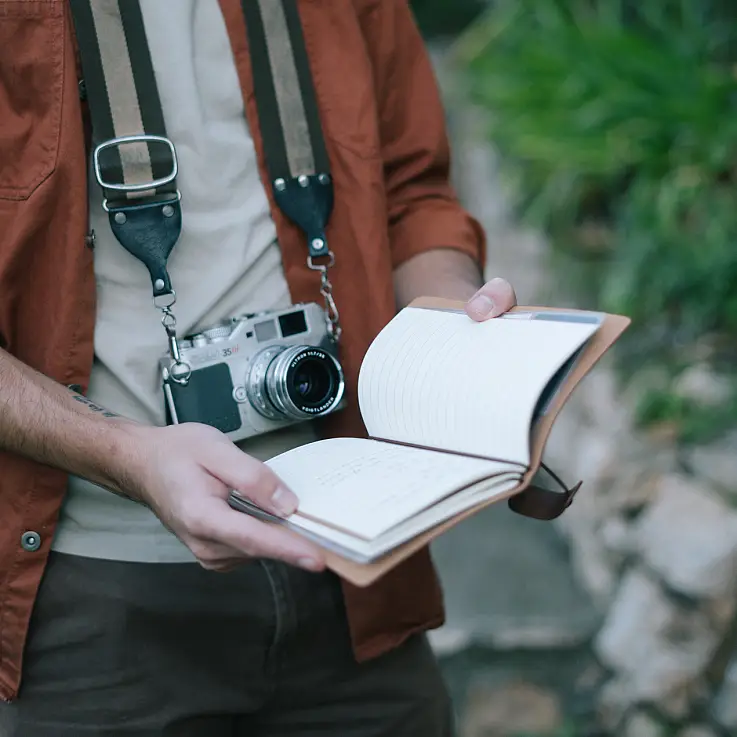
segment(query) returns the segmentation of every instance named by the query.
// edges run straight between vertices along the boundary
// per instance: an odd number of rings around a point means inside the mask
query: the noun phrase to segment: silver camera
[[[329,337],[325,311],[316,303],[295,304],[288,308],[232,318],[179,341],[181,361],[192,370],[186,383],[177,382],[170,372],[170,358],[162,358],[160,363],[169,424],[196,422],[212,425],[236,441],[332,413],[342,407],[345,384],[343,371],[336,355],[333,341]]]

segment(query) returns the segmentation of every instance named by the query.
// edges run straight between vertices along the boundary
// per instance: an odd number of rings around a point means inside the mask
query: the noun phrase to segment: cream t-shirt
[[[235,315],[290,305],[290,298],[266,195],[259,177],[253,141],[245,119],[241,91],[222,14],[216,2],[141,0],[142,12],[169,137],[175,145],[179,161],[178,185],[182,194],[183,228],[169,260],[169,271],[178,299],[174,309],[180,337]],[[90,399],[122,415],[151,425],[166,424],[158,360],[168,347],[158,311],[153,307],[149,275],[144,266],[126,251],[112,235],[96,181],[90,177],[90,220],[96,235],[94,256],[98,301],[95,335],[95,357],[88,394]],[[182,562],[195,560],[187,548],[146,509],[79,478],[71,477],[52,548],[61,552],[107,559],[154,562]],[[262,460],[315,438],[312,424],[308,422],[239,443],[244,451]]]

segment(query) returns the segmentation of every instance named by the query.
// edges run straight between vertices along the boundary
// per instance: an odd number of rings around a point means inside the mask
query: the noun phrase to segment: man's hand
[[[297,498],[267,466],[242,452],[223,434],[209,426],[193,423],[160,428],[143,426],[129,427],[133,444],[130,449],[134,462],[127,481],[120,484],[121,490],[149,505],[163,523],[187,545],[204,568],[221,571],[228,570],[250,557],[276,558],[311,571],[324,569],[324,558],[317,547],[290,534],[277,526],[266,524],[230,508],[226,501],[231,488],[267,511],[280,516],[290,515],[297,508]]]
[[[121,417],[35,371],[0,349],[0,451],[9,451],[87,479],[113,492],[143,502],[186,544],[204,567],[223,571],[250,557],[259,556],[280,559],[310,570],[321,570],[325,564],[319,548],[275,525],[266,524],[230,508],[226,501],[231,488],[268,511],[284,516],[296,508],[296,498],[265,465],[241,452],[224,434],[206,425],[186,424],[160,428],[141,425]]]
[[[441,297],[454,300],[467,300],[467,312],[475,321],[482,321],[502,314],[516,305],[516,297],[513,288],[506,280],[499,278],[492,279],[483,286],[479,265],[464,253],[450,249],[439,248],[420,253],[402,264],[395,270],[394,277],[396,301],[400,309],[419,297]]]
[[[473,319],[480,322],[503,314],[516,305],[517,301],[513,287],[505,280],[501,278],[494,278],[481,287],[466,303],[466,312]]]

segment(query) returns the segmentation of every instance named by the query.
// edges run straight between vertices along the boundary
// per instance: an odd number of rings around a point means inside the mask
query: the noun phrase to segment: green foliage
[[[471,97],[489,112],[489,133],[501,153],[521,214],[547,231],[558,252],[577,265],[563,274],[567,279],[578,272],[578,285],[593,306],[630,315],[634,322],[626,340],[637,348],[641,364],[655,346],[687,346],[711,332],[727,336],[734,352],[737,323],[737,3],[724,0],[500,0],[464,35],[457,50],[468,71]]]
[[[695,341],[706,331],[719,329],[737,333],[737,188],[734,183],[719,183],[697,169],[682,169],[666,172],[658,180],[642,175],[633,182],[618,209],[616,225],[616,249],[609,260],[607,276],[602,287],[601,302],[604,309],[627,312],[638,325],[654,319],[666,320],[683,341]]]
[[[737,417],[737,378],[733,379],[731,388],[724,400],[717,403],[702,403],[678,391],[677,382],[680,372],[675,370],[670,378],[661,377],[659,384],[644,387],[638,398],[635,421],[640,427],[657,426],[671,430],[678,441],[684,443],[703,443],[714,439],[733,426]]]
[[[664,11],[624,21],[629,14],[616,0],[501,0],[466,39],[474,98],[492,112],[491,133],[502,150],[516,162],[528,192],[542,198],[541,211],[551,216],[561,208],[567,211],[585,205],[596,193],[609,196],[621,193],[634,173],[657,178],[681,165],[704,167],[711,176],[731,171],[737,142],[734,94],[737,87],[731,66],[713,60],[726,56],[727,41],[711,40],[710,33],[720,38],[728,32],[700,22],[709,0],[692,0],[682,6],[694,11],[673,22]],[[643,3],[645,7],[682,5],[672,0]]]

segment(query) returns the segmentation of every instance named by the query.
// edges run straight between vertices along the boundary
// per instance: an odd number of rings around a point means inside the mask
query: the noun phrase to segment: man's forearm
[[[135,424],[101,407],[25,365],[6,352],[0,350],[0,450],[8,451],[89,479],[120,493],[121,481],[125,479],[131,462],[132,429]]]
[[[472,258],[457,250],[439,248],[421,253],[405,262],[396,269],[394,275],[395,298],[400,309],[418,297],[425,296],[433,296],[466,301],[482,286],[483,281],[480,267]]]

